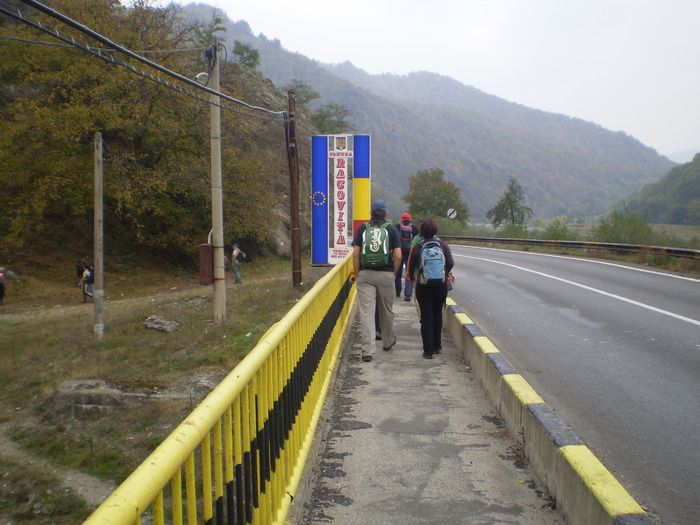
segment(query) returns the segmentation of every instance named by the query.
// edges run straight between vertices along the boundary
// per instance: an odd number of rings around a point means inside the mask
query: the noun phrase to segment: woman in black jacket
[[[452,269],[454,262],[449,245],[445,242],[435,238],[438,231],[434,219],[427,218],[422,220],[419,227],[419,235],[424,239],[413,246],[410,253],[408,263],[408,274],[415,285],[415,292],[421,315],[421,333],[423,344],[423,356],[427,359],[432,359],[433,355],[441,352],[442,310],[446,301],[448,291],[446,281]],[[429,243],[433,244],[437,243],[444,254],[444,266],[442,273],[442,278],[426,280],[420,276],[426,274],[421,267],[421,255],[425,246]]]

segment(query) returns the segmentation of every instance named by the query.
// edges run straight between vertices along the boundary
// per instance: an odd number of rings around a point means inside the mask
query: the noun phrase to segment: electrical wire
[[[112,50],[123,54],[147,65],[190,86],[253,111],[258,111],[268,116],[260,115],[239,109],[198,95],[181,86],[159,78],[151,74],[137,68],[129,63],[117,60],[110,50],[107,54],[99,48],[95,48],[78,43],[73,37],[64,37],[58,32],[45,27],[39,20],[35,22],[27,19],[19,8],[16,14],[0,5],[0,12],[5,14],[40,31],[50,35],[74,47],[93,55],[115,65],[119,65],[128,69],[134,73],[169,88],[201,101],[256,119],[280,122],[285,122],[288,116],[286,111],[275,111],[249,104],[202,85],[191,79],[157,64],[114,42],[109,39],[49,7],[34,0],[19,0],[22,2],[56,19],[98,41]]]
[[[40,45],[52,46],[72,49],[76,46],[51,42],[30,40],[22,38],[4,35],[0,35],[0,40],[18,41],[19,42]],[[135,53],[146,54],[175,54],[182,53],[203,52],[210,48],[208,47],[204,47],[200,48],[177,49],[165,50],[142,50],[134,51]],[[115,50],[103,48],[101,49],[95,48],[104,53],[117,52]]]

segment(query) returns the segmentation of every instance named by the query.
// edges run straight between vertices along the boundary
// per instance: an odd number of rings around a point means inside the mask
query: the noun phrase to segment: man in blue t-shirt
[[[393,325],[393,318],[394,278],[401,262],[401,249],[399,234],[392,224],[387,223],[388,214],[386,204],[383,200],[377,200],[372,203],[370,221],[359,226],[353,239],[353,276],[350,278],[356,281],[358,294],[362,341],[362,360],[369,363],[374,356],[375,336],[375,306],[378,311],[383,344],[383,350],[388,351],[397,343]],[[377,267],[363,267],[362,256],[364,237],[368,225],[373,226],[381,226],[386,229],[388,258],[387,264]]]

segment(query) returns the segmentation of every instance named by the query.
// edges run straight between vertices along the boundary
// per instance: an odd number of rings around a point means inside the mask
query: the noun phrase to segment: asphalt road
[[[699,522],[700,508],[700,281],[637,266],[573,257],[554,256],[506,250],[453,246],[457,283],[451,297],[458,302],[518,370],[645,509],[666,525],[686,525]]]

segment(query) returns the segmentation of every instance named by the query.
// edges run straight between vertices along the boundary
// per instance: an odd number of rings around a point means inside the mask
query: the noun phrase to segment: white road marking
[[[453,254],[453,256],[478,260],[506,266],[558,281],[590,291],[608,297],[615,299],[658,313],[699,326],[700,326],[700,321],[654,307],[650,305],[630,299],[579,283],[548,274],[509,263],[479,257],[457,254]]]
[[[560,255],[536,253],[530,252],[516,252],[522,255],[548,257],[579,261],[594,264],[606,265],[633,271],[653,274],[657,276],[673,278],[695,282],[700,282],[700,279],[668,273],[664,273],[657,271],[640,268],[609,262],[585,258]],[[475,246],[470,246],[467,248],[474,249],[507,252],[512,252],[512,250],[506,250],[494,248],[490,248]],[[451,248],[460,247],[460,245],[450,245]],[[466,257],[464,255],[459,256]]]

